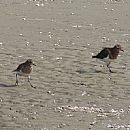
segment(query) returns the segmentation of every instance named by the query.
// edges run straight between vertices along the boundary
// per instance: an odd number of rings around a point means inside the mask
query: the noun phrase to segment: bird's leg
[[[110,61],[107,65],[108,68],[110,73],[112,73],[112,70],[110,68]]]
[[[37,87],[35,87],[31,84],[30,77],[29,75],[28,77],[28,81],[31,87],[35,88]]]
[[[18,85],[18,74],[16,74],[16,80],[15,85]]]

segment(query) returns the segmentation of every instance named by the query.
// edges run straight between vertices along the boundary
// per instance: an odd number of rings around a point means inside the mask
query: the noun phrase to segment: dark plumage
[[[108,49],[106,48],[102,49],[104,50],[100,50],[102,51],[95,56],[92,56],[92,58],[96,58],[103,59],[108,57],[109,53]]]
[[[16,70],[12,71],[15,72],[16,72],[16,81],[15,85],[18,85],[18,76],[23,76],[28,77],[28,81],[30,84],[32,88],[33,86],[30,81],[30,75],[32,71],[33,65],[37,66],[33,63],[32,59],[28,59],[26,62],[22,63],[18,66]]]
[[[111,61],[115,59],[117,59],[117,57],[120,51],[123,51],[121,45],[117,44],[112,48],[107,48],[107,47],[100,51],[97,55],[91,57],[94,58],[100,59],[107,63],[107,67],[108,67],[110,72],[112,72],[109,65],[110,65]]]

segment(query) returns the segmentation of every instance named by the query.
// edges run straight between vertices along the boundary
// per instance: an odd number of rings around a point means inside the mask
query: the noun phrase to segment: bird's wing
[[[96,56],[96,58],[98,58],[103,59],[108,57],[109,53],[109,52],[108,48],[105,48],[99,52]]]
[[[23,64],[25,63],[23,63],[19,65],[16,70],[13,71],[21,71],[23,67]]]

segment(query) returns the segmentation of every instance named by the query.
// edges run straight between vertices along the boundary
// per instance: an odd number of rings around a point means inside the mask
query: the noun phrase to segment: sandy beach
[[[130,130],[130,0],[1,0],[0,3],[0,60],[0,130],[116,130]],[[117,43],[121,45],[124,50],[125,51],[120,53],[117,60],[111,64],[112,70],[116,73],[110,73],[102,68],[103,63],[91,58],[95,54],[104,47],[112,47]],[[20,76],[20,85],[15,87],[15,74],[11,72],[21,63],[30,58],[33,59],[36,65],[31,76],[31,82],[37,89],[30,88],[26,78]]]

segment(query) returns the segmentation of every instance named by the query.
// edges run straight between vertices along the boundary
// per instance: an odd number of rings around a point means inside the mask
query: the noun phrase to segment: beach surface
[[[0,3],[0,71],[0,130],[115,130],[130,130],[130,0],[1,0]],[[111,64],[112,70],[114,73],[109,74],[107,68],[103,67],[104,63],[94,59],[91,56],[96,54],[104,47],[112,47],[117,43],[121,45],[125,52],[121,52],[117,60]],[[11,72],[19,66],[17,65],[31,58],[37,66],[35,66],[31,75],[31,82],[37,89],[31,88],[25,77],[20,77],[20,82],[19,86],[15,86],[15,74]]]

